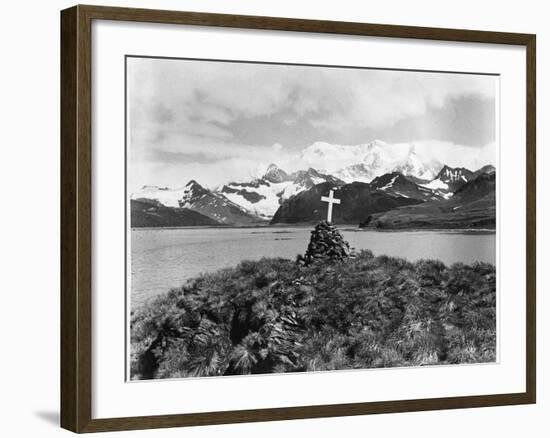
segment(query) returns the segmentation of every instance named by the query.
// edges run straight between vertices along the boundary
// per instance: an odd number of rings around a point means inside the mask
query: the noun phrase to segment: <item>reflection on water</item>
[[[294,259],[297,254],[304,253],[308,243],[311,227],[270,227],[265,229],[253,228],[191,228],[169,229],[135,229],[131,231],[131,302],[133,307],[153,296],[183,284],[188,279],[202,272],[211,272],[221,268],[234,266],[242,260],[248,259],[252,260],[264,257],[281,257]],[[495,236],[494,232],[426,231],[409,231],[389,232],[367,231],[343,226],[339,228],[345,238],[355,250],[370,249],[376,255],[383,254],[402,257],[412,261],[424,258],[438,259],[445,263],[484,261],[495,264],[496,255]]]

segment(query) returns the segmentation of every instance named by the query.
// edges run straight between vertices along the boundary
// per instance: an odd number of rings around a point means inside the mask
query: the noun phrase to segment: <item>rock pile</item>
[[[337,229],[326,221],[322,221],[316,225],[314,229],[311,233],[310,241],[305,255],[298,258],[298,261],[307,265],[317,260],[328,261],[336,261],[344,259],[350,256],[351,252],[349,244],[343,237]]]

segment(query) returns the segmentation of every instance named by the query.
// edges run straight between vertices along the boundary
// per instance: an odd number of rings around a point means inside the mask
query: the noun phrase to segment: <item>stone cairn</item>
[[[349,244],[335,227],[326,221],[322,221],[317,224],[312,232],[308,247],[304,256],[299,255],[296,262],[306,265],[308,265],[316,261],[338,261],[350,257],[351,251]]]

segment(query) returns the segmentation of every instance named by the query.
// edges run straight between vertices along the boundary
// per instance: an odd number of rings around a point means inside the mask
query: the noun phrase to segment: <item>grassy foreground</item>
[[[203,275],[141,307],[131,316],[131,379],[173,378],[191,376],[212,376],[257,373],[271,373],[485,362],[495,361],[496,343],[496,313],[495,266],[485,263],[445,265],[438,261],[429,260],[413,263],[385,256],[374,257],[370,251],[362,251],[353,258],[328,264],[319,262],[305,267],[287,259],[273,258],[242,262],[237,267]]]

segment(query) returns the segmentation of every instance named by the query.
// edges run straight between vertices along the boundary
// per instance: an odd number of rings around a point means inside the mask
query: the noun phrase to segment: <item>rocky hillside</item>
[[[259,218],[240,206],[232,202],[222,195],[213,192],[205,188],[192,179],[186,186],[182,197],[179,201],[180,208],[186,208],[200,213],[213,219],[222,224],[249,224],[261,222]]]
[[[423,201],[434,200],[441,200],[443,197],[438,192],[425,187],[412,181],[410,177],[406,177],[402,174],[397,172],[393,172],[381,176],[374,179],[370,184],[371,189],[379,190],[392,195],[401,197],[405,197]]]
[[[146,200],[154,201],[162,205],[193,211],[213,220],[216,224],[233,225],[245,225],[263,222],[260,218],[241,207],[220,194],[213,192],[202,186],[197,182],[191,179],[183,188],[174,190],[149,186],[144,188],[141,192],[133,193],[132,199]]]
[[[132,227],[138,228],[143,227],[170,227],[193,226],[204,226],[219,225],[219,222],[207,216],[205,216],[195,211],[183,208],[166,207],[158,202],[145,199],[141,200],[131,200],[131,213],[130,218]]]
[[[267,220],[271,219],[281,204],[287,199],[311,188],[317,184],[328,182],[335,185],[344,184],[341,180],[331,175],[324,174],[312,168],[302,170],[289,174],[272,163],[261,178],[248,182],[234,182],[222,186],[219,193],[235,204],[259,217]]]
[[[421,203],[420,200],[385,193],[381,190],[372,189],[368,183],[355,182],[337,187],[334,196],[341,200],[341,204],[337,205],[333,211],[333,223],[358,224],[374,213],[384,212],[402,206]],[[273,217],[271,224],[284,223],[305,223],[318,222],[326,219],[327,204],[321,201],[321,196],[325,196],[330,190],[336,188],[330,183],[322,183],[289,199],[282,204]]]
[[[453,194],[453,193],[469,181],[475,177],[475,173],[465,168],[452,168],[446,165],[444,165],[435,178],[428,183],[424,184],[423,186],[432,190],[440,196],[449,199]]]
[[[288,172],[273,163],[269,165],[261,176],[238,182],[230,182],[209,189],[193,179],[179,189],[154,186],[146,186],[131,195],[131,199],[154,201],[165,207],[180,208],[193,211],[209,218],[222,225],[252,225],[264,223],[290,223],[315,222],[326,218],[326,206],[319,198],[328,194],[328,189],[335,189],[342,203],[334,209],[333,223],[356,223],[368,227],[375,214],[380,226],[413,226],[413,222],[405,219],[410,212],[410,218],[426,217],[421,223],[440,223],[442,212],[461,210],[460,227],[478,227],[491,222],[480,209],[486,208],[490,217],[494,213],[494,197],[481,201],[480,191],[495,192],[494,184],[483,186],[483,177],[496,174],[494,166],[486,165],[475,171],[462,167],[450,167],[419,153],[413,144],[391,145],[378,140],[367,144],[351,146],[318,142],[302,150],[290,166],[309,166],[293,172]],[[404,210],[400,207],[427,204],[416,210]],[[454,227],[458,212],[444,224]],[[399,209],[383,218],[381,213]],[[468,184],[479,179],[477,186]],[[475,201],[472,206],[463,205]]]
[[[364,226],[382,229],[430,228],[449,229],[476,229],[483,228],[494,229],[496,224],[495,179],[495,174],[480,174],[476,179],[468,182],[458,189],[450,199],[439,201],[432,201],[413,206],[404,207],[371,216]]]

